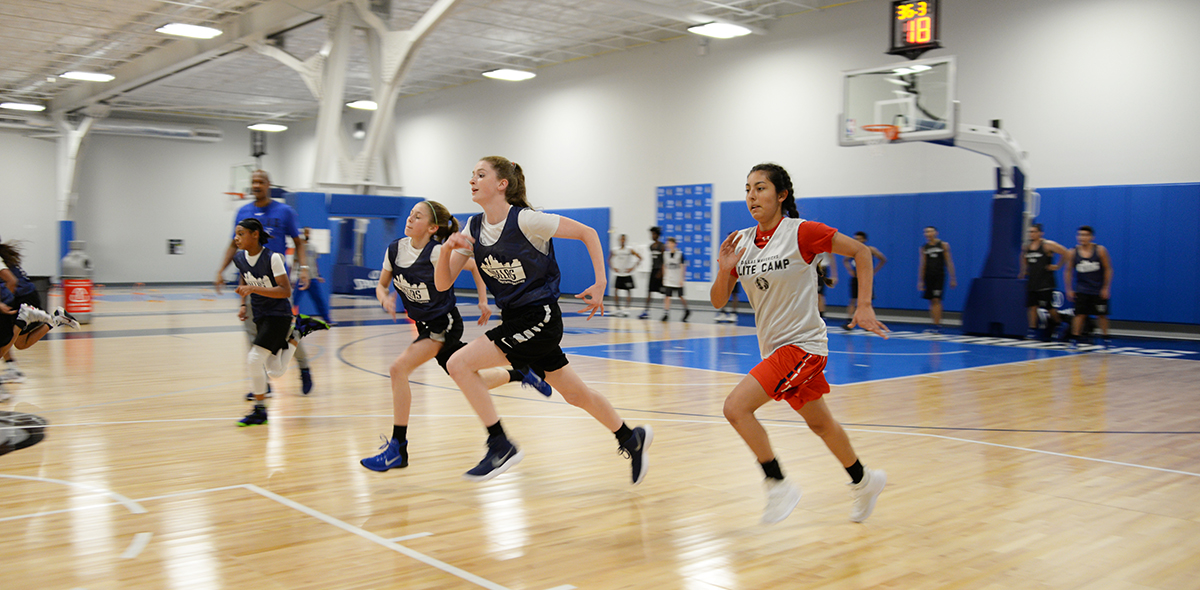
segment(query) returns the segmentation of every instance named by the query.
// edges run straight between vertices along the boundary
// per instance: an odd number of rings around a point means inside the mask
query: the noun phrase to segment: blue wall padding
[[[1192,184],[1041,188],[1041,209],[1036,221],[1045,225],[1046,237],[1070,248],[1075,244],[1075,230],[1081,225],[1092,225],[1096,231],[1096,242],[1108,248],[1114,267],[1111,307],[1113,320],[1200,324],[1200,271],[1196,264],[1186,262],[1200,247],[1200,184]],[[922,229],[929,224],[938,228],[941,238],[950,243],[958,275],[958,288],[946,290],[945,310],[959,312],[964,310],[970,279],[981,277],[990,239],[993,190],[936,193],[804,198],[797,202],[802,217],[827,223],[848,236],[859,230],[869,233],[869,244],[878,247],[889,260],[876,278],[877,308],[924,310],[929,306],[917,290],[918,249],[923,240]],[[719,239],[733,230],[754,225],[743,201],[720,202]],[[838,286],[825,292],[829,305],[844,306],[848,298],[847,275],[839,257]],[[1059,289],[1063,288],[1061,271],[1057,274]]]
[[[591,260],[582,241],[556,238],[553,241],[556,257],[562,277],[559,290],[564,294],[578,294],[596,282]],[[548,209],[543,212],[561,215],[579,222],[596,230],[599,236],[604,262],[606,269],[609,247],[610,209],[606,208]],[[456,289],[474,290],[475,286],[470,274],[462,273],[457,279],[454,285]],[[467,220],[476,213],[454,214],[464,228]]]

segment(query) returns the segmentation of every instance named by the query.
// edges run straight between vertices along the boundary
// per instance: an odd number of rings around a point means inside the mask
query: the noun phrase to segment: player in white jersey
[[[628,317],[628,310],[632,304],[632,291],[635,286],[632,274],[635,269],[642,259],[640,254],[626,245],[627,237],[624,233],[619,238],[619,247],[610,250],[609,263],[615,278],[614,293],[617,310],[615,314],[619,317]],[[625,291],[626,304],[624,308],[621,307],[621,291]]]
[[[687,260],[682,251],[678,249],[676,237],[668,237],[666,249],[663,254],[662,279],[662,292],[664,296],[664,313],[661,319],[665,322],[669,320],[670,302],[672,296],[677,297],[684,309],[683,322],[687,322],[690,315],[690,310],[683,293]]]
[[[800,490],[785,479],[765,429],[755,416],[755,410],[773,399],[787,401],[804,419],[846,469],[851,479],[852,521],[860,522],[869,517],[887,479],[883,470],[864,469],[841,425],[834,419],[822,396],[830,390],[823,373],[828,353],[826,328],[818,312],[816,255],[825,251],[853,258],[863,271],[860,276],[860,303],[849,323],[883,336],[887,328],[876,319],[871,303],[873,254],[868,247],[824,224],[799,219],[790,176],[777,164],[760,164],[751,170],[746,183],[746,204],[758,225],[730,235],[720,246],[718,271],[709,295],[712,305],[719,309],[727,302],[735,284],[740,282],[754,310],[762,360],[731,392],[724,403],[724,415],[754,453],[764,473],[768,500],[762,519],[764,523],[779,522],[788,516],[799,502]]]

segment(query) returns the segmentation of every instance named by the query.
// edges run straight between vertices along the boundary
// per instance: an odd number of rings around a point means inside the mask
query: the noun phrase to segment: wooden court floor
[[[885,469],[890,480],[871,519],[852,523],[845,472],[786,404],[769,404],[758,413],[767,424],[785,471],[805,492],[797,511],[777,526],[760,525],[762,475],[750,453],[721,415],[722,400],[741,375],[579,356],[570,358],[577,372],[609,398],[631,425],[650,424],[655,432],[647,480],[635,488],[611,434],[580,410],[510,383],[492,392],[508,431],[527,453],[524,462],[491,482],[476,485],[459,478],[483,456],[485,432],[452,381],[432,362],[415,373],[410,467],[379,474],[360,467],[358,460],[374,453],[391,424],[388,365],[414,336],[410,324],[389,325],[373,301],[340,300],[334,315],[343,325],[307,339],[317,389],[301,397],[297,370],[275,381],[269,426],[237,429],[235,421],[246,412],[245,336],[237,329],[233,298],[173,299],[153,291],[131,301],[100,302],[88,338],[52,339],[18,355],[29,382],[8,388],[15,398],[0,410],[34,413],[50,421],[44,442],[0,457],[0,588],[40,590],[278,588],[510,589],[514,590],[653,589],[1182,589],[1200,586],[1200,362],[1087,354],[838,387],[827,398],[867,466]],[[567,346],[747,334],[753,329],[694,320],[692,324],[574,316],[567,327],[620,330],[572,330]],[[483,331],[468,323],[468,338]]]

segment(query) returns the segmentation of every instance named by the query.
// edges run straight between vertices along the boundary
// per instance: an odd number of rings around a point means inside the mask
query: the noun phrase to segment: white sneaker
[[[75,329],[79,329],[80,325],[76,318],[67,312],[61,307],[57,307],[54,311],[52,316],[53,320],[53,324],[55,327],[66,326]]]
[[[853,503],[850,518],[853,522],[863,522],[872,514],[876,501],[886,484],[886,473],[881,470],[866,469],[862,480],[857,484],[849,484]]]
[[[26,304],[21,304],[18,314],[18,319],[24,321],[29,326],[39,323],[51,324],[53,320],[52,316],[43,310]]]
[[[794,486],[787,479],[779,480],[772,478],[766,478],[763,485],[767,495],[767,503],[764,509],[761,521],[764,524],[774,524],[787,518],[798,504],[802,494],[800,489]]]
[[[14,366],[10,366],[2,373],[0,373],[0,383],[23,383],[26,381],[26,377],[24,373]]]

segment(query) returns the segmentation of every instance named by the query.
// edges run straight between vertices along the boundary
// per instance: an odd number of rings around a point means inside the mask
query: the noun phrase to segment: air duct
[[[104,119],[94,122],[91,133],[97,134],[170,139],[203,142],[216,142],[223,140],[223,132],[219,128],[200,125],[125,119]],[[56,126],[48,118],[33,116],[24,117],[19,115],[0,115],[0,128],[7,128],[39,132],[38,137],[55,137],[59,134]]]

